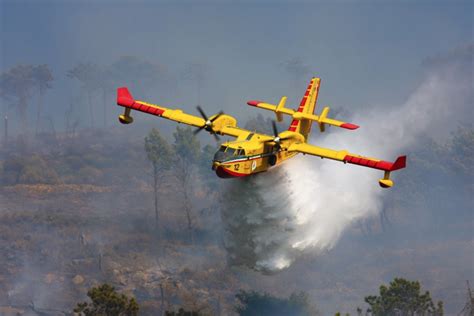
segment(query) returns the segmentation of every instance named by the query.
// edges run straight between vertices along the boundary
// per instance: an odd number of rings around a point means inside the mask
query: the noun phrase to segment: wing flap
[[[288,151],[291,152],[298,152],[312,155],[335,160],[343,161],[348,152],[344,150],[338,151],[321,147],[311,145],[304,143],[296,143],[289,146]]]
[[[201,127],[205,124],[205,120],[202,118],[192,115],[184,113],[182,110],[169,110],[169,109],[163,113],[162,117],[181,123],[197,127]]]

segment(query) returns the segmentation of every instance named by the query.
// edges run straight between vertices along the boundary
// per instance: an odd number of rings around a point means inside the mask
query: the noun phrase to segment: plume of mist
[[[301,155],[286,162],[280,167],[247,180],[230,184],[223,197],[237,196],[237,200],[229,204],[222,217],[227,229],[226,243],[231,263],[243,265],[265,272],[274,272],[289,267],[300,254],[307,253],[320,253],[333,247],[346,229],[356,221],[377,215],[383,204],[383,196],[392,192],[379,187],[377,181],[383,175],[380,171]],[[346,149],[353,153],[389,160],[393,160],[399,155],[407,153],[424,134],[437,135],[446,134],[466,117],[473,117],[472,68],[466,66],[465,61],[454,60],[429,70],[425,79],[401,106],[375,107],[365,113],[359,113],[351,119],[362,127],[352,132],[334,128],[329,129],[323,138],[314,125],[311,143],[319,146],[337,149]],[[407,169],[392,174],[395,184],[398,180],[402,183],[404,172],[410,172],[409,156]],[[468,63],[472,65],[472,55]]]

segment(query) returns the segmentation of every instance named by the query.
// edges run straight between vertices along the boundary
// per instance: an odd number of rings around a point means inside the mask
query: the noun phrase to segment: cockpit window
[[[228,147],[226,151],[227,154],[229,155],[233,155],[235,153],[235,149],[234,148],[230,148]]]
[[[245,151],[243,149],[239,149],[237,152],[237,156],[241,156],[245,155]]]
[[[224,151],[228,148],[225,146],[221,146],[219,149],[220,152],[226,152]]]

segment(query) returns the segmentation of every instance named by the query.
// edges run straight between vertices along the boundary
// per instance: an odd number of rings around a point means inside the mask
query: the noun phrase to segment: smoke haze
[[[22,1],[0,0],[0,68],[2,73],[21,64],[48,65],[53,74],[52,88],[45,93],[41,115],[37,117],[40,102],[36,89],[29,100],[27,118],[31,126],[39,125],[39,138],[28,132],[28,152],[17,138],[23,132],[17,104],[0,97],[0,232],[0,307],[12,305],[27,311],[54,308],[69,312],[76,302],[86,299],[87,290],[104,281],[137,298],[145,316],[162,314],[155,302],[161,301],[159,283],[166,276],[165,306],[194,303],[184,297],[195,298],[231,316],[234,312],[235,294],[239,289],[250,289],[282,297],[304,290],[325,316],[340,311],[353,313],[365,297],[397,276],[419,281],[446,305],[446,315],[457,315],[465,299],[465,279],[474,280],[473,255],[472,161],[460,161],[465,173],[454,168],[457,157],[436,157],[437,146],[451,146],[450,131],[473,120],[473,46],[459,46],[472,42],[472,1],[388,2],[356,1],[298,3],[232,2],[104,1]],[[196,114],[195,104],[201,104],[208,115],[222,110],[238,119],[240,127],[259,114],[274,119],[273,113],[249,108],[245,100],[259,99],[274,103],[286,93],[289,107],[294,108],[312,75],[323,78],[317,110],[330,103],[330,116],[362,126],[354,132],[331,127],[321,135],[316,125],[309,143],[391,161],[405,153],[408,157],[408,168],[392,174],[395,185],[391,190],[380,189],[377,182],[384,172],[301,155],[266,173],[240,181],[216,179],[206,158],[205,172],[192,181],[196,244],[186,225],[181,189],[171,172],[163,175],[161,214],[165,256],[158,250],[150,166],[143,148],[143,139],[154,126],[172,144],[176,123],[135,112],[135,123],[125,127],[116,118],[124,109],[115,105],[116,87],[127,85],[135,98]],[[105,69],[122,69],[116,64],[126,56],[161,68],[160,77],[148,83],[125,71],[125,75],[104,94],[97,90],[90,101],[82,83],[66,74],[81,63],[91,63]],[[15,180],[17,162],[45,178],[46,171],[54,172],[57,184],[45,184],[22,171],[23,180]],[[205,70],[200,81],[189,74],[189,65],[199,65]],[[8,116],[9,142],[4,146],[4,116]],[[216,144],[207,133],[200,133],[201,144]],[[96,128],[90,128],[93,104]],[[471,146],[464,157],[474,157]],[[278,126],[282,132],[289,123]],[[224,233],[224,248],[219,237]]]
[[[225,214],[224,218],[231,218],[227,224],[235,233],[245,231],[245,240],[229,237],[229,249],[238,252],[230,258],[245,257],[253,261],[239,262],[258,270],[273,272],[289,267],[300,254],[307,253],[320,253],[333,247],[344,232],[352,223],[377,215],[383,206],[385,194],[393,194],[393,190],[384,190],[377,185],[382,172],[301,155],[268,172],[246,182],[232,185],[228,195],[239,193],[251,198],[256,206],[252,208],[252,203],[237,205],[240,216]],[[454,59],[429,71],[426,78],[402,105],[393,107],[374,107],[365,113],[359,113],[351,119],[362,127],[354,133],[332,127],[323,138],[315,125],[310,143],[334,149],[346,149],[354,153],[393,161],[397,156],[408,153],[408,168],[392,174],[395,184],[402,183],[404,173],[410,172],[409,152],[425,134],[444,136],[474,109],[470,106],[473,97],[471,73],[464,60]],[[239,252],[250,250],[255,255],[250,258]],[[467,50],[472,55],[472,50],[470,46]]]

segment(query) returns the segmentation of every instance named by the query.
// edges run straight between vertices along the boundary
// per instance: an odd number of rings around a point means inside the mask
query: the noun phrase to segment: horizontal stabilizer
[[[247,102],[248,105],[256,107],[275,112],[277,116],[277,120],[280,121],[282,120],[282,114],[284,114],[292,117],[292,119],[298,121],[305,120],[317,122],[319,125],[321,132],[325,132],[325,126],[330,125],[350,130],[354,130],[359,128],[358,125],[337,120],[329,118],[327,116],[329,112],[329,107],[325,107],[322,112],[319,116],[314,114],[301,112],[292,110],[284,107],[286,101],[286,97],[283,97],[278,105],[267,103],[263,101],[255,100],[251,100]]]

